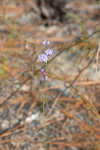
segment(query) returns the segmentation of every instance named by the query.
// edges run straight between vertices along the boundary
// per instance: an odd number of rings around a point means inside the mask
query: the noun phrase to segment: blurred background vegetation
[[[76,0],[78,1],[70,0],[1,0],[0,3],[0,150],[68,150],[100,150],[100,59],[100,14],[100,0]],[[47,65],[46,69],[48,76],[48,80],[43,83],[40,82],[41,74],[40,70],[43,66],[37,59],[39,54],[43,52],[45,48],[41,44],[43,40],[49,40],[51,43],[50,48],[52,48],[54,52],[53,56]],[[44,115],[42,109],[44,98],[45,102],[44,104],[45,110]],[[44,117],[45,123],[43,120]]]

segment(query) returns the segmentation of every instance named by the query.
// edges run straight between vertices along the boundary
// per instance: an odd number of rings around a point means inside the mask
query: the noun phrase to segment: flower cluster
[[[41,69],[41,71],[43,74],[43,75],[41,79],[41,81],[47,80],[48,78],[44,69],[45,68]]]
[[[38,57],[41,63],[42,62],[47,63],[48,59],[48,58],[46,54],[42,54],[38,56]]]
[[[50,41],[46,40],[45,40],[41,43],[45,46],[46,46],[50,45]]]
[[[40,54],[38,57],[39,61],[43,63],[47,64],[48,61],[50,56],[52,56],[53,52],[53,50],[49,48],[45,50],[44,53]],[[43,67],[41,70],[41,71],[43,75],[41,79],[41,81],[44,81],[46,79],[47,81],[47,77],[48,78],[44,69]],[[50,41],[46,40],[41,43],[45,46],[46,46],[50,45]]]

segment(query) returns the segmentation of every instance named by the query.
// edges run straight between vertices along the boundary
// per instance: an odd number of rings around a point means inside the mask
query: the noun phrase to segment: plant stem
[[[44,150],[46,150],[46,125],[45,127],[46,123],[46,121],[45,118],[46,120],[45,116],[46,118],[45,112],[46,110],[45,109],[46,99],[44,94],[43,96],[43,136],[44,140],[43,138],[43,144]]]

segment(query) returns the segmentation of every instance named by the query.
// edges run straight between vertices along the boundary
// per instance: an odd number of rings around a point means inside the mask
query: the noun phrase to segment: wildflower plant
[[[42,42],[42,44],[44,47],[43,53],[38,56],[39,61],[43,64],[44,68],[43,66],[41,70],[42,76],[40,80],[42,82],[43,82],[48,79],[48,77],[46,71],[46,67],[50,57],[53,55],[53,49],[47,47],[50,45],[50,41],[46,40]],[[46,112],[45,108],[46,102],[46,98],[44,93],[42,93],[43,105],[42,104],[43,110],[43,130],[44,144],[44,150],[48,149],[46,147],[46,129],[45,124],[46,124],[45,120]]]
[[[46,40],[41,43],[45,46],[45,49],[46,47],[45,51],[41,54],[38,56],[38,58],[40,62],[45,64],[46,65],[47,65],[49,58],[49,57],[53,55],[53,49],[49,48],[46,48],[47,47],[50,45],[50,41]],[[43,75],[41,78],[41,81],[47,80],[48,79],[47,74],[44,67],[43,69],[42,67],[41,71]]]

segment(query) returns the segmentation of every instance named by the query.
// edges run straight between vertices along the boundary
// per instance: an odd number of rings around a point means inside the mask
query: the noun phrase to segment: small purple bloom
[[[43,81],[48,79],[48,76],[46,75],[46,71],[45,74],[44,73],[40,80]]]
[[[39,80],[43,81],[48,79],[48,78],[44,69],[43,67],[41,70],[41,71],[43,74],[42,78]]]
[[[53,54],[53,50],[51,49],[47,49],[46,51],[45,49],[45,53],[47,56],[51,56]]]
[[[48,59],[48,58],[46,54],[42,54],[38,56],[38,59],[42,62],[43,62],[47,63]]]
[[[43,67],[41,70],[41,72],[44,72],[45,71]]]
[[[46,76],[46,72],[43,72],[43,75]]]
[[[43,77],[42,76],[40,80],[43,81],[46,79]]]
[[[46,40],[45,40],[41,43],[46,46],[50,44],[50,41]]]

